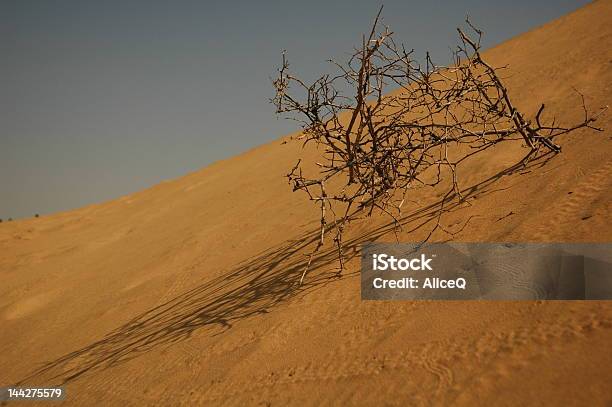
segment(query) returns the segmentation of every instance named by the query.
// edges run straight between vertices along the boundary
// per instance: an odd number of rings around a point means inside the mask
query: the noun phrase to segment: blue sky
[[[331,70],[327,58],[342,59],[360,40],[362,33],[368,29],[381,1],[237,1],[43,1],[17,0],[0,2],[0,50],[2,54],[0,108],[0,219],[17,218],[66,210],[101,201],[112,199],[185,174],[296,130],[295,123],[278,119],[267,99],[274,95],[270,81],[279,62],[281,50],[286,49],[293,69],[306,79]],[[455,27],[461,24],[466,14],[486,32],[484,44],[487,48],[585,5],[587,1],[385,1],[383,20],[409,48],[414,48],[418,57],[430,49],[436,61],[445,62],[456,39]]]

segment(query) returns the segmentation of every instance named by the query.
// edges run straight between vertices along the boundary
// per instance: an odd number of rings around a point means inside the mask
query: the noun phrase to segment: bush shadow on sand
[[[186,340],[197,331],[209,330],[210,335],[217,335],[242,320],[252,316],[269,312],[280,304],[292,298],[317,290],[334,281],[357,275],[359,271],[349,273],[345,270],[342,275],[328,271],[337,261],[337,251],[333,248],[322,250],[315,255],[309,273],[303,284],[298,284],[306,262],[304,254],[317,244],[318,228],[298,239],[285,242],[246,260],[219,276],[179,295],[174,298],[135,317],[97,341],[42,365],[16,384],[59,385],[70,383],[84,375],[99,370],[107,369],[139,356],[155,348]],[[444,198],[403,216],[400,222],[404,233],[409,233],[435,223],[439,218],[441,210],[446,213],[461,209],[464,202],[458,201],[453,193]],[[465,199],[483,196],[499,190],[493,188],[495,183],[505,176],[521,173],[544,166],[553,155],[547,154],[533,159],[527,164],[520,162],[461,191],[461,195]],[[358,255],[360,244],[378,239],[394,231],[395,224],[391,222],[344,242],[348,260]]]

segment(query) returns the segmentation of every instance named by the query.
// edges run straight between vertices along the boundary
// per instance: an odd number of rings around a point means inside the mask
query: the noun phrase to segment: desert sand
[[[63,213],[0,224],[0,385],[66,386],[68,405],[478,405],[612,405],[612,301],[488,302],[365,302],[360,299],[358,246],[365,241],[395,241],[388,219],[376,217],[353,224],[346,234],[350,260],[342,278],[336,278],[334,252],[322,251],[301,288],[297,283],[317,230],[317,208],[291,189],[284,176],[301,153],[300,143],[287,142],[290,135],[183,177],[119,199]],[[514,147],[495,150],[464,167],[460,181],[470,205],[459,205],[441,219],[449,229],[472,217],[468,226],[453,238],[458,241],[611,242],[612,152],[612,115],[608,112],[598,124],[606,129],[602,134],[584,129],[558,139],[564,151],[549,161],[538,161],[516,171],[504,171],[520,159],[525,151]],[[612,103],[612,1],[599,1],[488,50],[483,56],[495,66],[510,65],[505,81],[518,108],[535,115],[541,101],[563,124],[579,121],[583,113],[574,87],[584,94],[590,110]],[[401,241],[419,241],[429,232],[419,225],[432,217],[431,209],[446,190],[423,189],[406,212]],[[449,239],[443,231],[436,231],[433,241]]]

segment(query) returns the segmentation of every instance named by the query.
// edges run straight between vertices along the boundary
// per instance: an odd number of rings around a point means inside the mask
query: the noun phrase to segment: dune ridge
[[[284,177],[302,151],[286,137],[187,175],[119,199],[49,216],[0,224],[0,355],[0,385],[66,385],[68,405],[221,404],[303,405],[340,404],[381,405],[499,404],[606,405],[612,403],[609,384],[612,380],[612,302],[360,302],[358,245],[371,240],[394,241],[389,220],[377,217],[352,224],[346,239],[350,260],[342,278],[335,278],[335,252],[323,251],[316,259],[303,287],[295,285],[317,233],[318,211],[300,195],[292,193]],[[612,189],[612,114],[607,113],[598,124],[606,130],[600,134],[584,130],[559,138],[563,153],[531,162],[527,168],[512,166],[522,157],[520,148],[499,149],[470,163],[461,173],[461,185],[470,205],[455,205],[441,220],[447,228],[457,228],[470,218],[468,226],[453,238],[462,241],[611,242],[610,218]],[[505,82],[518,108],[534,114],[543,101],[563,124],[579,120],[582,114],[576,89],[585,94],[588,107],[594,110],[612,101],[612,1],[597,1],[577,11],[510,40],[483,54],[495,66],[510,65]],[[424,237],[443,189],[422,190],[406,212],[399,239],[412,242]],[[449,239],[441,230],[432,239]]]

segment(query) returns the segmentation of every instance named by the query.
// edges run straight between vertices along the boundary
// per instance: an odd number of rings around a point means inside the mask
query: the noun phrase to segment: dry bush
[[[466,160],[502,142],[522,142],[528,150],[524,162],[543,152],[559,153],[561,149],[554,141],[556,137],[584,127],[602,131],[592,125],[597,117],[588,114],[582,95],[583,121],[564,127],[552,120],[549,124],[543,121],[544,103],[531,121],[515,107],[499,75],[500,68],[493,68],[480,55],[482,32],[466,20],[470,35],[458,27],[459,43],[453,52],[453,63],[449,66],[434,65],[428,53],[424,64],[419,64],[404,46],[396,43],[388,27],[379,30],[380,9],[368,36],[363,37],[361,47],[355,50],[347,63],[342,64],[332,61],[338,71],[336,75],[325,75],[308,84],[289,72],[289,66],[284,51],[278,76],[273,82],[276,92],[273,102],[278,114],[286,114],[302,123],[303,131],[297,139],[306,143],[316,143],[322,152],[322,159],[315,163],[318,169],[313,176],[306,176],[304,164],[300,159],[287,176],[295,191],[303,191],[320,209],[320,237],[305,267],[302,281],[316,252],[323,246],[326,236],[331,232],[337,249],[341,272],[344,266],[342,235],[348,222],[360,216],[370,216],[375,212],[387,214],[400,227],[401,209],[411,190],[420,186],[435,186],[447,178],[453,187],[448,194],[462,200],[457,178],[457,167]],[[439,218],[429,235],[440,226]],[[440,214],[444,210],[442,200]]]

